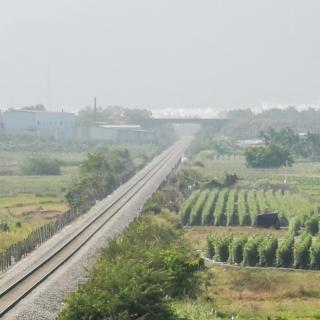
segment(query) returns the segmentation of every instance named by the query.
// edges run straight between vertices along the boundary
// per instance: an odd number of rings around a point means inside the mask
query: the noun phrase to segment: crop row
[[[290,220],[294,217],[303,221],[315,214],[320,214],[320,207],[309,201],[300,195],[289,191],[282,192],[281,190],[276,191],[270,190],[237,190],[224,188],[226,189],[218,189],[199,191],[201,190],[194,191],[191,195],[183,204],[180,211],[181,218],[184,225],[204,225],[227,226],[254,226],[256,223],[256,218],[259,213],[272,212],[278,212],[281,226],[288,226]]]
[[[221,262],[228,262],[234,264],[239,264],[247,266],[280,267],[291,267],[305,269],[320,269],[320,235],[314,241],[309,233],[305,233],[297,240],[289,235],[283,240],[279,240],[273,236],[257,236],[250,238],[243,236],[236,238],[227,235],[223,236],[208,236],[207,241],[207,254],[210,259]]]

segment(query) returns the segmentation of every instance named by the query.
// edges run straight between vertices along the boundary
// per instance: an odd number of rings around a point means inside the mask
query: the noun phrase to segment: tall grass
[[[258,207],[255,195],[255,191],[249,191],[247,197],[247,202],[250,215],[251,221],[251,225],[254,226],[256,222],[256,218],[258,213]]]
[[[241,190],[240,190],[238,194],[238,207],[239,225],[242,226],[246,226],[251,224],[251,221],[247,206],[247,191]]]
[[[227,198],[226,211],[226,217],[227,219],[226,224],[227,226],[236,225],[236,210],[235,206],[236,194],[234,190],[230,190],[230,191]]]
[[[202,219],[201,224],[204,225],[213,225],[213,215],[215,207],[215,204],[219,193],[218,189],[213,189],[209,194],[207,199],[203,208],[202,215]]]
[[[198,189],[196,192],[195,190],[183,204],[180,210],[180,216],[183,224],[185,225],[189,225],[190,221],[190,214],[193,206],[200,193],[200,192]]]
[[[205,203],[207,199],[209,192],[208,190],[204,190],[206,191],[202,191],[194,204],[194,205],[191,210],[190,217],[190,225],[201,225],[201,220],[202,210]]]
[[[223,189],[219,194],[216,204],[215,208],[214,217],[214,225],[217,226],[221,226],[226,224],[225,207],[226,209],[226,201],[228,194],[228,189]]]

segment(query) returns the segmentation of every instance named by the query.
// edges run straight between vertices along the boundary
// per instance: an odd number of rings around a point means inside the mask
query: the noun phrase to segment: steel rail
[[[5,289],[0,294],[0,318],[2,317],[27,295],[67,261],[77,252],[108,222],[143,188],[151,179],[158,172],[171,160],[176,164],[186,147],[188,143],[180,141],[166,150],[160,155],[155,164],[150,163],[133,177],[133,181],[129,180],[129,186],[123,191],[109,204],[105,207],[101,208],[99,213],[65,243],[47,258]],[[19,288],[24,286],[24,282],[28,284],[30,278],[35,275],[36,279],[36,272],[40,273],[43,268],[45,273],[25,289],[20,290],[22,293],[18,294],[12,299],[6,297],[15,290],[19,291]],[[120,204],[109,216],[104,215],[112,209],[115,205]],[[50,268],[50,263],[54,264],[56,258],[58,262]],[[61,261],[59,261],[59,255],[62,256]],[[93,228],[92,232],[89,228]],[[144,172],[147,167],[147,172]],[[87,237],[85,232],[88,232]],[[128,198],[124,199],[126,195]],[[83,241],[81,237],[85,238]],[[71,248],[73,244],[75,247]],[[152,165],[150,169],[148,167]]]

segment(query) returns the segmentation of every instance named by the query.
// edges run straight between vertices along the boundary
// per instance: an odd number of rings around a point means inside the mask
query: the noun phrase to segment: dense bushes
[[[223,236],[215,239],[214,243],[215,247],[215,259],[222,262],[226,262],[228,260],[229,256],[229,247],[232,241],[232,238],[229,236]]]
[[[114,150],[104,149],[104,150],[88,155],[87,159],[83,161],[80,167],[80,178],[74,182],[70,190],[66,195],[66,199],[71,207],[80,206],[88,203],[93,204],[97,200],[103,199],[107,194],[111,193],[134,168],[134,166],[129,153],[127,149],[122,149]]]
[[[294,267],[302,269],[311,268],[316,269],[320,269],[320,236],[312,242],[312,238],[310,234],[304,233],[300,238],[295,241],[294,237],[289,234],[284,240],[279,240],[273,236],[256,236],[248,239],[246,236],[235,237],[229,236],[217,236],[211,235],[207,237],[207,254],[209,258],[217,261],[224,262],[228,261],[229,263],[240,264],[247,266],[278,267]]]
[[[164,216],[146,216],[133,222],[124,234],[117,239],[111,240],[103,251],[99,260],[90,272],[88,281],[80,286],[78,291],[72,294],[68,299],[66,305],[59,318],[64,320],[87,319],[144,319],[149,320],[176,319],[169,302],[171,297],[178,297],[185,294],[192,295],[196,292],[198,285],[197,271],[202,265],[202,261],[180,237],[178,232]]]
[[[208,258],[213,259],[215,255],[215,236],[212,235],[211,237],[210,234],[207,238],[207,254]]]
[[[243,253],[244,247],[248,239],[246,236],[240,236],[232,241],[230,248],[230,251],[229,262],[232,263],[240,264],[243,260]]]
[[[143,208],[142,214],[148,213],[157,214],[166,209],[172,212],[178,212],[182,202],[183,196],[177,188],[171,186],[167,186],[156,192],[148,199]]]
[[[301,226],[301,222],[299,218],[295,217],[294,217],[290,220],[289,224],[288,231],[292,236],[297,236],[300,230]]]
[[[310,253],[311,267],[315,269],[320,269],[320,236],[318,236],[316,240],[314,242],[311,248]]]
[[[264,238],[260,244],[259,249],[259,265],[264,266],[269,266],[269,267],[274,265],[276,260],[276,253],[278,246],[278,239],[272,236],[268,237]]]
[[[269,144],[269,145],[257,147],[249,147],[245,150],[244,154],[247,162],[247,167],[260,168],[264,168],[281,167],[287,165],[292,165],[293,161],[292,156],[290,152],[286,147],[274,144]]]
[[[294,250],[294,256],[295,262],[294,264],[296,268],[301,268],[305,269],[310,263],[310,249],[312,241],[312,238],[310,234],[306,233],[305,233],[301,236],[300,240],[295,243]]]
[[[285,267],[289,267],[293,265],[293,260],[294,256],[293,255],[294,241],[294,237],[290,235],[287,238],[278,245],[278,249],[276,254],[277,264],[278,266]]]
[[[320,217],[316,215],[312,216],[305,222],[305,225],[306,231],[312,235],[314,235],[318,233],[319,231],[319,227]]]
[[[253,237],[247,241],[243,249],[243,264],[249,266],[255,266],[258,264],[259,260],[259,243],[260,245],[262,239],[259,237]]]
[[[60,175],[61,171],[60,170],[60,164],[58,160],[54,159],[40,157],[38,158],[33,158],[26,160],[26,162],[22,165],[21,169],[21,173],[24,175]]]

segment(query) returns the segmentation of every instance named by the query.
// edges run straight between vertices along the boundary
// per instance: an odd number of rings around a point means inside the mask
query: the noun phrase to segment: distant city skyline
[[[319,76],[320,72],[320,43],[318,39],[320,2],[316,0],[241,0],[164,0],[160,1],[136,0],[55,0],[3,0],[0,5],[0,109],[40,104],[44,104],[49,110],[77,111],[87,106],[92,106],[94,96],[98,97],[98,106],[121,105],[127,107],[165,109],[170,108],[185,109],[200,108],[204,110],[211,108],[216,111],[238,108],[265,108],[275,106],[295,105],[300,106],[320,106]]]

